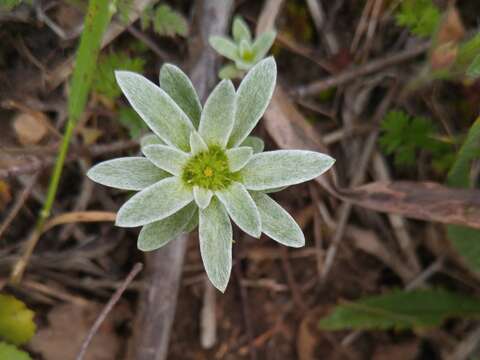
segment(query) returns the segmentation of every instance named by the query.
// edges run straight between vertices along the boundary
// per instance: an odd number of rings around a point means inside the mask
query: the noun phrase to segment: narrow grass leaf
[[[232,265],[232,244],[233,240],[232,227],[227,212],[224,207],[218,200],[214,198],[206,209],[200,211],[199,222],[199,231],[200,249],[201,255],[206,272],[209,279],[216,288],[222,292],[226,289],[230,276]]]
[[[193,194],[191,190],[186,188],[178,177],[170,177],[154,184],[131,197],[120,209],[117,214],[116,225],[122,227],[133,227],[140,226],[164,219],[173,214],[181,209],[193,200]]]
[[[454,317],[471,318],[478,318],[480,314],[480,301],[476,298],[466,296],[442,290],[416,290],[408,292],[401,290],[397,290],[381,295],[367,297],[354,302],[347,302],[335,307],[331,314],[321,320],[320,327],[325,330],[343,330],[347,329],[366,330],[409,329],[429,328],[441,325],[446,319]]]
[[[111,187],[126,190],[141,190],[171,175],[152,164],[148,159],[141,157],[124,157],[105,161],[94,166],[87,172],[87,176],[92,180],[100,184]]]
[[[457,154],[455,162],[449,172],[447,181],[449,185],[453,187],[467,188],[474,187],[470,179],[471,169],[473,161],[477,159],[480,154],[480,118],[478,118],[471,127],[464,143]],[[453,246],[460,255],[464,258],[471,268],[476,271],[480,271],[480,240],[480,231],[472,228],[454,225],[449,225],[447,228],[448,237],[451,241]]]

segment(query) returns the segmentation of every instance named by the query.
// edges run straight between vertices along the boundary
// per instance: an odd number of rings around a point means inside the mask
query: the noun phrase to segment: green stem
[[[81,37],[71,84],[71,90],[68,102],[68,110],[69,116],[62,141],[51,177],[45,201],[39,215],[34,229],[26,242],[22,256],[15,265],[12,271],[10,279],[12,283],[19,283],[35,247],[42,233],[46,222],[50,215],[53,204],[55,200],[63,168],[75,127],[79,119],[85,108],[93,78],[98,56],[101,48],[101,43],[103,35],[110,21],[112,13],[109,0],[90,0],[84,22],[84,29]]]

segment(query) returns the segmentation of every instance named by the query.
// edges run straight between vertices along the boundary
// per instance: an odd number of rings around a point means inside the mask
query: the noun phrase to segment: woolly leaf
[[[265,57],[265,56],[268,52],[272,46],[275,40],[276,36],[276,32],[274,31],[270,31],[262,33],[258,38],[257,38],[253,44],[253,48],[252,49],[254,56],[254,61],[258,61]]]
[[[235,79],[240,78],[244,75],[244,71],[239,69],[235,66],[236,65],[232,63],[224,66],[220,69],[218,74],[219,78],[224,79]]]
[[[0,338],[16,345],[20,345],[29,341],[35,333],[36,327],[33,319],[34,317],[34,312],[27,308],[24,303],[12,296],[3,294],[0,294]],[[7,357],[0,357],[0,359],[10,359]]]
[[[472,318],[480,316],[480,301],[475,298],[441,290],[416,290],[408,292],[401,290],[397,290],[381,295],[367,297],[354,302],[347,302],[336,306],[331,314],[321,320],[320,325],[321,329],[330,330],[357,329],[362,330],[387,329],[393,328],[397,329],[428,328],[441,325],[444,320],[454,317]]]
[[[232,219],[243,231],[252,236],[258,238],[261,234],[261,224],[260,215],[254,202],[249,193],[241,183],[233,183],[228,188],[214,192],[226,208],[228,213]]]
[[[232,266],[232,227],[227,212],[221,202],[214,198],[206,209],[200,211],[199,222],[199,229],[200,251],[203,263],[208,277],[214,286],[223,293],[228,283]]]
[[[196,211],[195,204],[191,203],[176,213],[162,220],[145,225],[140,232],[137,245],[139,250],[146,251],[152,251],[164,246],[170,241],[185,231]]]
[[[324,173],[334,164],[335,160],[327,155],[311,151],[297,150],[280,150],[255,154],[244,168],[240,171],[243,184],[250,190],[263,190],[297,184],[310,180]]]
[[[187,75],[179,68],[171,64],[166,64],[162,66],[160,73],[160,87],[171,97],[190,119],[196,128],[198,127],[202,110],[201,104],[193,85]]]
[[[262,232],[274,240],[284,245],[294,247],[301,247],[305,245],[305,239],[302,230],[292,217],[291,215],[272,199],[269,196],[259,192],[252,192],[251,194],[259,211],[262,225]]]
[[[223,80],[217,85],[208,98],[205,104],[201,117],[199,128],[199,133],[200,135],[207,145],[219,145],[223,147],[226,145],[234,124],[235,108],[235,89],[231,81],[227,80]]]
[[[97,164],[88,171],[87,175],[91,180],[106,186],[126,190],[141,190],[171,175],[156,167],[147,159],[140,157],[125,157],[110,160]]]
[[[143,152],[148,159],[155,165],[161,169],[168,172],[173,175],[180,176],[183,168],[189,159],[189,155],[177,149],[170,147],[166,145],[150,145],[143,148]]]
[[[186,188],[181,180],[176,177],[169,177],[158,182],[146,188],[129,199],[120,209],[117,214],[116,225],[123,227],[133,227],[140,226],[164,219],[181,209],[193,200],[193,195],[191,190]]]
[[[221,36],[212,36],[208,39],[210,44],[218,53],[227,58],[234,61],[239,58],[238,50],[235,43],[229,39]]]
[[[249,136],[240,144],[240,148],[245,146],[250,147],[252,148],[254,153],[258,153],[263,152],[265,146],[264,141],[260,138],[253,136]]]
[[[239,16],[235,16],[232,26],[232,33],[234,40],[238,43],[244,40],[251,42],[251,33],[249,28],[245,21]]]
[[[190,120],[168,94],[150,81],[141,75],[126,71],[116,71],[116,78],[119,85],[132,106],[147,124],[155,134],[168,144],[179,148],[185,151],[189,151],[189,139],[193,126]]]
[[[8,344],[4,342],[0,342],[0,359],[9,360],[32,360],[32,359],[29,354],[25,352],[20,350],[14,345]]]
[[[199,187],[200,186],[194,186],[193,192],[195,201],[199,208],[203,210],[204,209],[210,204],[211,199],[213,195],[213,193],[211,190]]]
[[[260,62],[251,69],[242,81],[237,92],[237,104],[234,127],[229,142],[230,147],[240,145],[253,129],[263,115],[271,99],[275,87],[277,70],[275,60],[271,57]]]
[[[253,155],[253,149],[245,146],[246,147],[240,147],[231,149],[226,152],[229,164],[230,170],[233,172],[239,171],[246,165]]]

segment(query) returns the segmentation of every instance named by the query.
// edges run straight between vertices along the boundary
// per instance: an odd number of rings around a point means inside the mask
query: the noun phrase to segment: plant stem
[[[98,55],[100,51],[102,38],[113,14],[110,7],[110,1],[104,0],[90,0],[84,22],[84,30],[81,37],[78,51],[76,57],[76,62],[71,85],[71,90],[68,102],[68,109],[69,115],[63,138],[51,177],[45,201],[41,210],[34,228],[26,242],[23,253],[21,257],[14,266],[10,278],[10,282],[15,284],[20,282],[26,267],[42,232],[44,226],[50,215],[51,211],[57,192],[63,168],[75,127],[87,103],[90,88],[92,83]]]

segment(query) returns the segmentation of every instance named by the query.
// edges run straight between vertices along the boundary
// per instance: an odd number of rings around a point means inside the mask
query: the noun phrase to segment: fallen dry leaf
[[[6,181],[0,180],[0,212],[4,210],[5,209],[7,204],[11,201],[12,198],[9,184]]]
[[[48,121],[46,117],[43,113],[34,111],[28,112],[23,112],[16,115],[13,121],[13,126],[18,140],[20,144],[25,145],[33,145],[38,143],[44,138],[48,131],[47,123]]]
[[[72,212],[61,214],[49,220],[45,225],[43,231],[45,232],[57,225],[72,223],[83,222],[110,222],[115,221],[116,217],[116,213],[112,212],[100,211],[80,211],[76,212]]]
[[[343,199],[357,205],[373,210],[382,212],[393,213],[416,219],[451,224],[462,225],[480,229],[480,191],[472,189],[458,189],[431,182],[419,182],[400,181],[396,182],[376,182],[364,185],[351,190],[339,190],[340,194]]]
[[[48,316],[48,326],[41,328],[30,342],[31,348],[42,355],[44,359],[53,360],[66,360],[75,359],[79,351],[83,341],[102,308],[101,304],[93,303],[89,303],[88,306],[81,306],[70,304],[63,304],[55,306]],[[115,314],[121,314],[117,307],[114,313],[109,315],[104,322],[90,344],[84,360],[113,360],[118,359],[118,353],[120,346],[120,340],[115,333]]]

